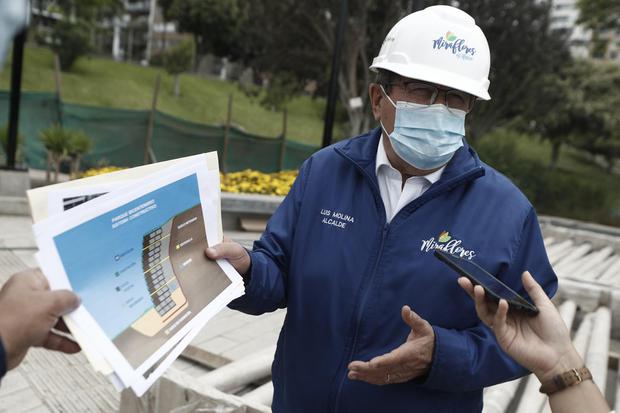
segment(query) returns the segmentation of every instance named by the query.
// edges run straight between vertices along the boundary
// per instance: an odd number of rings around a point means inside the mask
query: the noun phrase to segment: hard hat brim
[[[452,72],[447,72],[436,67],[432,68],[424,65],[409,63],[405,64],[393,62],[382,62],[374,63],[368,68],[375,73],[380,69],[391,71],[403,77],[424,81],[466,92],[483,100],[490,100],[491,98],[488,92],[488,78],[483,82],[474,82],[465,76],[461,76]],[[486,83],[486,88],[481,86],[481,83]]]

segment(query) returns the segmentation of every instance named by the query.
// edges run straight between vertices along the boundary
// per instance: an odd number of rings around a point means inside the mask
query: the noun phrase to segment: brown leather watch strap
[[[556,376],[542,384],[539,390],[542,393],[549,395],[569,387],[580,383],[586,380],[592,379],[591,373],[587,367],[583,366],[584,367],[569,370]]]

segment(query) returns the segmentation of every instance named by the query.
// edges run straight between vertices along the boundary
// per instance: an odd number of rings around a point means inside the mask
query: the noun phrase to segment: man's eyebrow
[[[452,90],[459,91],[463,93],[467,93],[465,92],[464,92],[459,89],[442,85],[437,84],[424,81],[415,79],[410,79],[406,80],[402,80],[402,84],[418,83],[435,87],[439,89],[440,90]],[[402,78],[400,79],[404,79],[406,78]]]

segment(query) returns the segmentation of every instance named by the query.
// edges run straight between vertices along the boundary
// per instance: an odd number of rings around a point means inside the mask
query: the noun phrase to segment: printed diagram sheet
[[[48,200],[50,215],[62,207],[63,211],[39,222],[33,226],[40,250],[38,260],[53,288],[70,288],[82,298],[82,306],[67,317],[69,327],[74,326],[76,338],[89,352],[92,359],[104,358],[120,387],[131,386],[139,396],[159,377],[210,318],[243,292],[242,279],[226,261],[212,262],[204,256],[205,247],[221,242],[221,222],[219,212],[219,171],[208,170],[203,156],[189,158],[157,173],[122,185],[118,188],[95,186],[80,193],[79,187],[49,193]]]

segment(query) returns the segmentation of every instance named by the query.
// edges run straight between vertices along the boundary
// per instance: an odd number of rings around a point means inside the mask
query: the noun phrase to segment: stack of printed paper
[[[243,294],[243,281],[227,261],[213,262],[205,257],[205,247],[222,242],[219,175],[216,153],[209,153],[40,188],[28,192],[34,223],[33,227],[39,250],[37,259],[52,289],[71,289],[81,297],[82,306],[65,317],[65,322],[95,369],[108,376],[118,389],[131,387],[139,397],[159,377],[213,316],[231,301]]]

